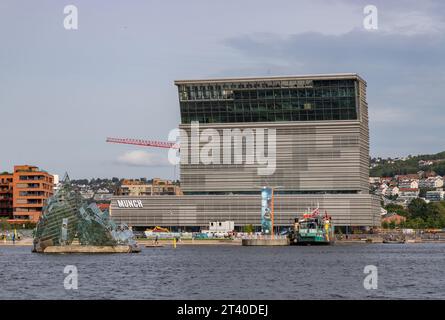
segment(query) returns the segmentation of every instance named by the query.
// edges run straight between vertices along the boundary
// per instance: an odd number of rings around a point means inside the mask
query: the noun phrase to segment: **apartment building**
[[[163,180],[158,178],[154,178],[151,183],[152,191],[151,195],[182,195],[182,192],[180,186],[173,182],[169,180]]]
[[[13,207],[13,196],[12,191],[13,179],[13,175],[9,173],[5,172],[0,174],[0,217],[5,217],[9,218],[12,217]]]
[[[35,166],[27,165],[14,166],[14,170],[12,174],[9,173],[0,175],[0,198],[2,198],[0,206],[2,206],[1,212],[13,222],[19,223],[32,222],[37,222],[41,215],[46,199],[53,195],[54,180],[53,176]]]
[[[182,194],[180,186],[173,182],[169,180],[164,180],[159,178],[155,178],[150,182],[142,181],[140,180],[124,179],[117,193],[118,195],[131,196],[142,196],[165,195],[180,195]]]

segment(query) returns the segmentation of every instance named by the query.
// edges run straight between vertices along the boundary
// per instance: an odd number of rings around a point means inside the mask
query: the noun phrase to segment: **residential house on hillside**
[[[442,177],[440,176],[436,176],[432,177],[429,177],[425,179],[421,179],[419,183],[419,188],[432,189],[442,188],[444,185],[444,181]]]
[[[399,195],[400,190],[399,187],[395,186],[391,186],[386,189],[385,195],[389,197],[390,196],[394,196]]]
[[[391,177],[381,177],[380,179],[380,183],[384,183],[388,185],[393,181],[393,178]]]
[[[419,176],[416,172],[415,174],[398,175],[395,176],[395,178],[397,181],[408,180],[419,180]]]
[[[412,202],[410,201],[419,197],[419,189],[413,188],[399,188],[399,193],[398,200],[401,200],[407,203]]]
[[[419,180],[415,179],[405,179],[403,180],[399,180],[399,182],[398,187],[402,189],[418,189],[419,187]]]
[[[431,201],[440,201],[444,200],[445,196],[445,191],[441,190],[443,191],[427,191],[426,194],[425,199]]]
[[[418,163],[419,166],[429,166],[433,164],[433,161],[429,160],[419,160]]]
[[[381,183],[381,178],[379,177],[369,177],[369,183],[372,184],[376,184]]]

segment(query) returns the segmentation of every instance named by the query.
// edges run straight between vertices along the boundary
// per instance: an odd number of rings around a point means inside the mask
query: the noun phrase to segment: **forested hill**
[[[409,156],[403,159],[385,159],[375,158],[371,159],[371,163],[370,176],[375,177],[392,177],[396,175],[400,175],[416,173],[421,170],[427,172],[434,171],[438,175],[445,176],[445,151],[435,154],[430,154],[414,156]],[[432,161],[432,164],[425,165],[422,161]]]

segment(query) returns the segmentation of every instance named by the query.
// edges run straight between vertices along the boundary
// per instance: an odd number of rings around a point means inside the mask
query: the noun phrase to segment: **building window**
[[[192,85],[190,90],[196,95],[187,94],[188,100],[184,100],[185,95],[181,92],[189,92],[181,86],[179,90],[180,94],[181,122],[185,124],[195,121],[203,123],[262,122],[289,121],[315,121],[338,120],[357,120],[357,114],[355,80],[335,80],[305,81],[266,81],[247,84],[243,82],[208,86],[202,85]],[[206,90],[211,94],[206,94]]]

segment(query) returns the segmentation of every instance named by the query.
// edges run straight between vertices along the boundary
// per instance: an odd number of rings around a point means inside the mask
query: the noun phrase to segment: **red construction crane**
[[[173,149],[180,149],[179,144],[172,142],[157,141],[151,140],[132,139],[124,138],[112,138],[108,137],[105,142],[112,143],[125,144],[142,146],[149,147],[167,148],[168,149],[172,148]]]

